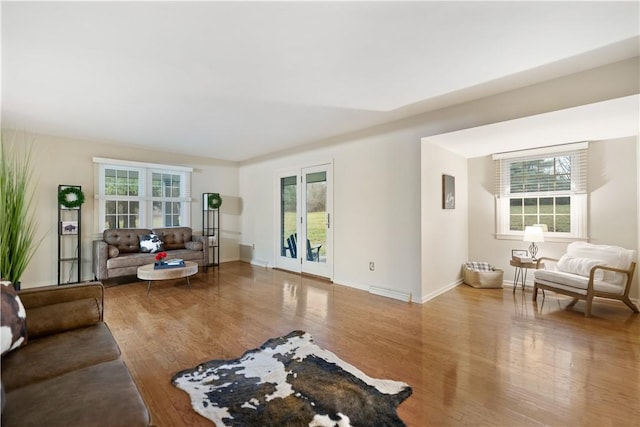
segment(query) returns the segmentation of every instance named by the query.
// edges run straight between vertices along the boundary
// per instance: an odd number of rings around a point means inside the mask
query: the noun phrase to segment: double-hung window
[[[549,238],[587,238],[587,157],[588,143],[584,142],[516,152],[502,153],[492,156],[496,164],[496,195],[497,233],[498,237],[521,236],[526,226],[541,225],[548,231]]]
[[[97,186],[96,192],[99,216],[98,222],[100,231],[111,228],[144,228],[190,226],[191,198],[190,185],[192,168],[99,158],[94,158],[97,174],[96,182]]]

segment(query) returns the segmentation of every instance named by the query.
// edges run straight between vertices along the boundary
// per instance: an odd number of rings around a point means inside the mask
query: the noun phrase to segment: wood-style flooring
[[[105,288],[105,319],[117,339],[125,360],[149,408],[154,426],[213,426],[193,411],[187,395],[170,384],[172,374],[211,359],[233,359],[271,339],[297,329],[309,332],[318,344],[374,377],[406,381],[413,389],[413,395],[398,407],[399,416],[410,426],[640,426],[640,317],[619,302],[595,301],[591,318],[584,318],[582,301],[572,310],[564,309],[570,300],[550,292],[535,305],[531,300],[531,290],[477,289],[462,285],[424,304],[412,304],[290,273],[252,266],[241,262],[231,262],[198,274],[191,279],[192,290],[187,290],[184,279],[154,282],[147,298],[145,281]]]

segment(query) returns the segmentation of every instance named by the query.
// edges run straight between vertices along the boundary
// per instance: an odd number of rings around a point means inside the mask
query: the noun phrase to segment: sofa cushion
[[[575,274],[582,276],[589,277],[592,268],[598,265],[604,265],[605,263],[603,260],[597,259],[577,257],[569,254],[564,254],[559,260],[557,264],[557,270],[565,272]],[[594,280],[604,280],[604,270],[599,269],[594,272]]]
[[[170,228],[154,228],[153,233],[157,234],[163,240],[166,250],[184,249],[186,242],[192,241],[192,229],[189,227],[172,227]]]
[[[74,329],[84,327],[91,324],[100,322],[100,306],[97,298],[86,298],[77,300],[48,305],[29,309],[29,319],[27,326],[29,337],[34,338],[51,334],[63,332]]]
[[[58,376],[49,378],[37,384],[31,384],[11,391],[7,386],[7,406],[2,415],[2,427],[23,426],[46,426],[50,427],[83,426],[123,426],[132,427],[149,425],[149,414],[136,386],[123,362],[119,359],[93,365]]]
[[[31,340],[28,345],[5,355],[2,360],[2,380],[8,392],[20,387],[64,374],[71,371],[106,361],[117,359],[120,355],[120,351],[110,331],[105,323],[97,323],[95,325],[37,339]]]
[[[162,252],[165,250],[164,243],[158,235],[154,234],[145,234],[139,236],[140,252],[145,253],[153,253]]]
[[[140,251],[139,238],[138,236],[153,233],[148,229],[108,229],[103,232],[103,240],[109,245],[115,246],[119,251],[121,253],[135,253]]]
[[[1,298],[0,315],[0,345],[2,355],[21,346],[27,342],[27,335],[26,311],[19,297],[10,282],[3,281],[0,287]]]
[[[567,254],[571,255],[575,257],[597,259],[604,261],[604,265],[625,270],[629,269],[631,262],[635,260],[636,255],[635,251],[616,246],[606,245],[598,245],[585,242],[571,242],[567,248]],[[620,285],[625,283],[627,279],[627,274],[605,271],[603,280],[607,282]]]
[[[563,289],[570,290],[585,294],[588,287],[589,278],[582,276],[565,272],[549,270],[536,270],[534,273],[535,281],[544,284],[548,284],[552,286],[561,285]],[[620,295],[624,293],[624,287],[621,285],[609,283],[601,280],[594,280],[594,290],[601,292],[605,292]]]

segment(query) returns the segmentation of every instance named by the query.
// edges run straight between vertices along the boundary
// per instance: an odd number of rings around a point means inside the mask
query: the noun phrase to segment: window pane
[[[547,231],[552,232],[556,231],[555,230],[554,221],[554,216],[552,215],[540,215],[539,220],[539,224],[543,224],[547,225]]]
[[[556,214],[570,214],[570,197],[559,197],[555,198],[556,202]]]
[[[152,197],[162,197],[162,183],[161,174],[157,173],[153,173],[152,176]]]
[[[158,201],[154,201],[152,204],[152,226],[155,227],[162,227],[163,225],[163,219],[162,202]]]
[[[523,203],[523,199],[518,198],[516,199],[511,199],[510,202],[510,214],[522,214],[523,210],[522,203]]]
[[[556,230],[554,231],[561,232],[570,232],[571,230],[571,219],[570,215],[559,215],[557,216],[556,217]]]
[[[105,218],[105,228],[117,228],[116,225],[117,224],[116,217],[115,215],[107,215]]]
[[[517,231],[522,231],[524,230],[523,225],[523,219],[521,215],[511,215],[510,218],[510,230]]]
[[[553,214],[554,210],[554,206],[553,205],[554,199],[552,198],[540,198],[539,201],[540,210],[540,214]]]
[[[116,171],[113,169],[105,169],[105,182],[104,180],[105,186],[105,195],[115,195],[116,193]]]
[[[523,201],[524,207],[524,211],[525,215],[530,214],[537,214],[538,212],[538,204],[537,206],[538,201],[537,198],[524,198]]]
[[[116,213],[116,202],[114,201],[109,200],[105,202],[105,211],[107,215],[115,215]]]
[[[137,179],[130,179],[129,181],[128,190],[128,194],[131,196],[138,196],[139,194],[139,180]]]

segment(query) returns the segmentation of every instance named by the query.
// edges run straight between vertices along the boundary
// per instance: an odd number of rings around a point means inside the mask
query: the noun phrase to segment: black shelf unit
[[[58,203],[58,274],[57,285],[65,284],[80,283],[81,279],[81,268],[82,264],[81,259],[82,250],[81,243],[81,207],[75,208],[66,208]],[[71,187],[81,191],[81,186],[73,185],[58,185],[58,194],[65,189]],[[69,280],[62,284],[63,270],[69,267]],[[75,264],[77,276],[75,282],[71,282],[71,274]]]
[[[209,198],[216,193],[203,193],[203,199],[202,218],[203,230],[202,234],[205,238],[205,244],[209,244],[209,253],[210,251],[207,267],[219,265],[220,249],[220,237],[219,233],[220,229],[220,215],[219,208],[209,208]],[[212,241],[211,237],[215,237],[214,243],[209,243]]]

